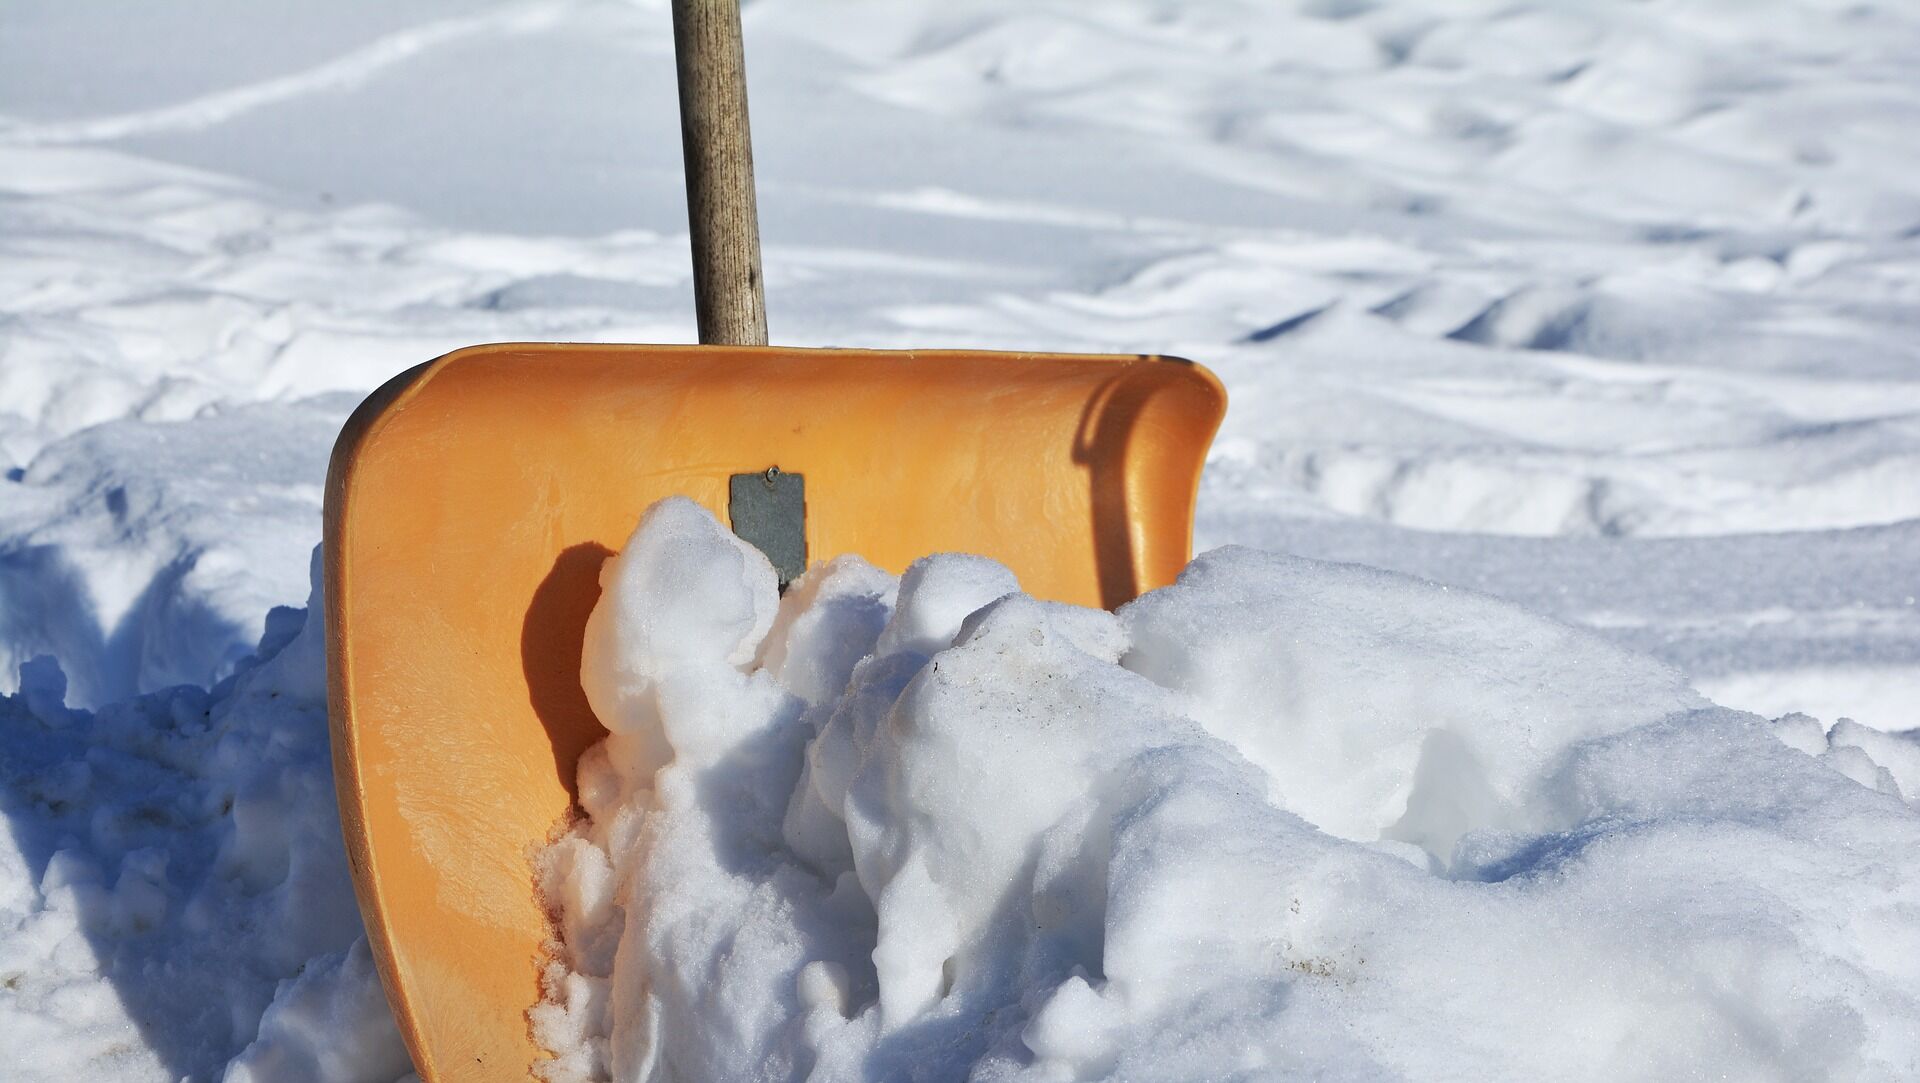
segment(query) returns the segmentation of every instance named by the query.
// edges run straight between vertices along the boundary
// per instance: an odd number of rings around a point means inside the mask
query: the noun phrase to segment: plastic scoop
[[[457,351],[396,377],[361,404],[336,443],[327,486],[324,554],[333,750],[345,838],[373,953],[413,1059],[424,1080],[525,1079],[540,1056],[525,1014],[539,1000],[538,963],[551,931],[534,893],[532,855],[573,814],[576,758],[604,734],[579,685],[580,643],[603,563],[653,501],[676,493],[700,502],[767,554],[785,579],[828,557],[853,552],[895,573],[927,552],[968,550],[1005,562],[1033,595],[1108,608],[1171,580],[1188,559],[1199,470],[1226,406],[1223,388],[1204,368],[1168,357],[766,348],[736,0],[675,0],[674,9],[702,346],[490,345]]]

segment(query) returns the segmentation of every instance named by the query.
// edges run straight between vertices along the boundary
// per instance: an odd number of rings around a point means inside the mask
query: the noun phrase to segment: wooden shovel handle
[[[704,344],[765,345],[767,339],[740,16],[738,0],[673,0],[672,8],[699,340]]]

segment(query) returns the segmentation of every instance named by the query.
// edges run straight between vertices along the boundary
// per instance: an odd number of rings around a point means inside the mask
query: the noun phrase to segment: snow
[[[259,651],[212,689],[183,685],[88,711],[66,706],[67,681],[53,658],[41,656],[21,668],[21,693],[1,699],[0,806],[12,830],[0,853],[0,1031],[9,1039],[9,1079],[211,1079],[238,1053],[228,1081],[309,1080],[315,1083],[396,1078],[409,1064],[367,956],[339,830],[327,743],[323,635],[312,602],[307,610],[273,609]]]
[[[1859,802],[1912,794],[1920,668],[1920,142],[1920,18],[1903,6],[1815,0],[1660,0],[1637,4],[1400,0],[845,3],[756,0],[745,8],[771,329],[784,344],[1171,352],[1206,362],[1233,400],[1203,484],[1197,541],[1403,572],[1451,589],[1418,605],[1381,574],[1223,555],[1195,570],[1269,592],[1206,623],[1218,655],[1159,654],[1166,709],[1238,748],[1264,793],[1324,831],[1304,836],[1205,791],[1187,807],[1241,816],[1306,873],[1261,888],[1403,901],[1417,928],[1317,911],[1329,943],[1363,944],[1388,986],[1295,996],[1361,1028],[1350,1060],[1302,1029],[1298,1055],[1357,1074],[1398,1072],[1377,1033],[1440,1017],[1486,1042],[1451,1065],[1525,1054],[1502,1038],[1562,1025],[1602,1045],[1609,1025],[1643,1026],[1645,1056],[1681,1064],[1688,1014],[1549,1017],[1576,977],[1672,1006],[1676,987],[1758,1008],[1734,1028],[1780,1042],[1749,1074],[1858,1076],[1898,1058],[1899,1029],[1876,1026],[1915,921],[1890,917],[1865,978],[1843,912],[1816,943],[1797,918],[1851,898],[1788,871],[1900,883],[1821,849],[1812,824],[1867,855],[1905,835]],[[226,0],[111,6],[9,0],[0,40],[0,683],[0,728],[0,1033],[21,1078],[135,1080],[235,1077],[370,1079],[399,1075],[340,868],[314,655],[289,656],[309,582],[327,448],[356,397],[399,370],[463,344],[509,340],[690,341],[693,327],[667,13],[658,0],[398,0],[373,6]],[[1008,583],[946,561],[911,606],[850,565],[784,608],[767,640],[812,653],[760,658],[805,702],[824,702],[890,618],[886,653],[927,653]],[[1565,941],[1598,969],[1534,973],[1532,999],[1475,984],[1466,952],[1507,960]],[[1089,982],[1035,1038],[1082,1072],[1103,995]],[[1201,602],[1143,604],[1121,627],[1048,613],[1093,658]],[[1592,803],[1537,820],[1547,762],[1578,749]],[[1314,719],[1366,717],[1372,760],[1292,758],[1330,735]],[[801,982],[810,1012],[858,1007],[857,966],[819,966]],[[1833,770],[1815,776],[1688,692],[1781,722],[1774,732]],[[1325,655],[1281,655],[1290,636],[1336,638],[1381,680],[1357,687]],[[1782,973],[1837,994],[1791,1019],[1765,1012]],[[1497,866],[1506,911],[1435,901]],[[1692,945],[1669,960],[1633,936],[1692,913],[1709,939],[1668,928],[1648,943]],[[1395,983],[1420,975],[1469,983],[1438,1005]],[[1788,868],[1732,870],[1718,851],[1751,844]],[[1385,836],[1407,871],[1342,849]],[[1489,698],[1482,675],[1554,674]],[[1510,858],[1483,838],[1559,839]],[[1644,795],[1606,781],[1631,763],[1650,775]],[[1537,747],[1489,737],[1538,718]],[[607,1005],[582,985],[580,1034]],[[1590,659],[1592,675],[1558,669],[1558,649]],[[1519,1014],[1462,1020],[1473,999]],[[1692,710],[1662,738],[1652,713]],[[1777,838],[1730,827],[1773,817]]]
[[[1846,722],[1828,734],[1804,715],[1767,722],[1708,704],[1669,667],[1515,607],[1392,573],[1229,547],[1196,559],[1176,583],[1110,614],[1031,600],[992,562],[943,554],[916,563],[899,581],[851,557],[816,567],[777,604],[771,565],[694,504],[656,504],[605,571],[586,643],[585,689],[612,734],[581,763],[582,822],[542,856],[542,888],[563,937],[534,1018],[552,1079],[1211,1078],[1234,1076],[1628,1079],[1723,1073],[1739,1078],[1902,1079],[1920,1065],[1920,874],[1905,857],[1920,840],[1920,803],[1904,801],[1920,745]]]

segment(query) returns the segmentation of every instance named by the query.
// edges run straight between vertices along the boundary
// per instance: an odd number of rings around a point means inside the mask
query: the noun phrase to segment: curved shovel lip
[[[411,998],[404,994],[384,905],[369,876],[371,860],[364,823],[365,790],[358,766],[357,728],[352,723],[351,643],[337,630],[346,603],[348,570],[342,558],[343,524],[351,499],[350,482],[356,458],[371,441],[380,423],[404,396],[462,350],[406,369],[383,383],[358,404],[346,421],[331,451],[324,493],[322,563],[328,698],[329,739],[337,802],[356,899],[374,961],[394,1017],[416,1066],[430,1055],[415,1039],[419,1027]]]

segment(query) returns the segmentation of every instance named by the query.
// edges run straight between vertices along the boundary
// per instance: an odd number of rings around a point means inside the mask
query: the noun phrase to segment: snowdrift
[[[688,501],[657,504],[603,574],[604,595],[589,624],[582,679],[611,736],[581,761],[582,822],[542,856],[544,893],[561,920],[535,1033],[557,1053],[546,1079],[1032,1079],[1277,1077],[1364,1078],[1901,1078],[1920,1062],[1920,890],[1920,815],[1901,796],[1920,782],[1920,746],[1815,748],[1800,717],[1776,724],[1707,704],[1671,669],[1507,604],[1375,570],[1229,548],[1198,558],[1177,582],[1111,614],[1031,600],[996,563],[952,554],[923,559],[898,580],[850,556],[815,568],[780,599],[767,561]]]

